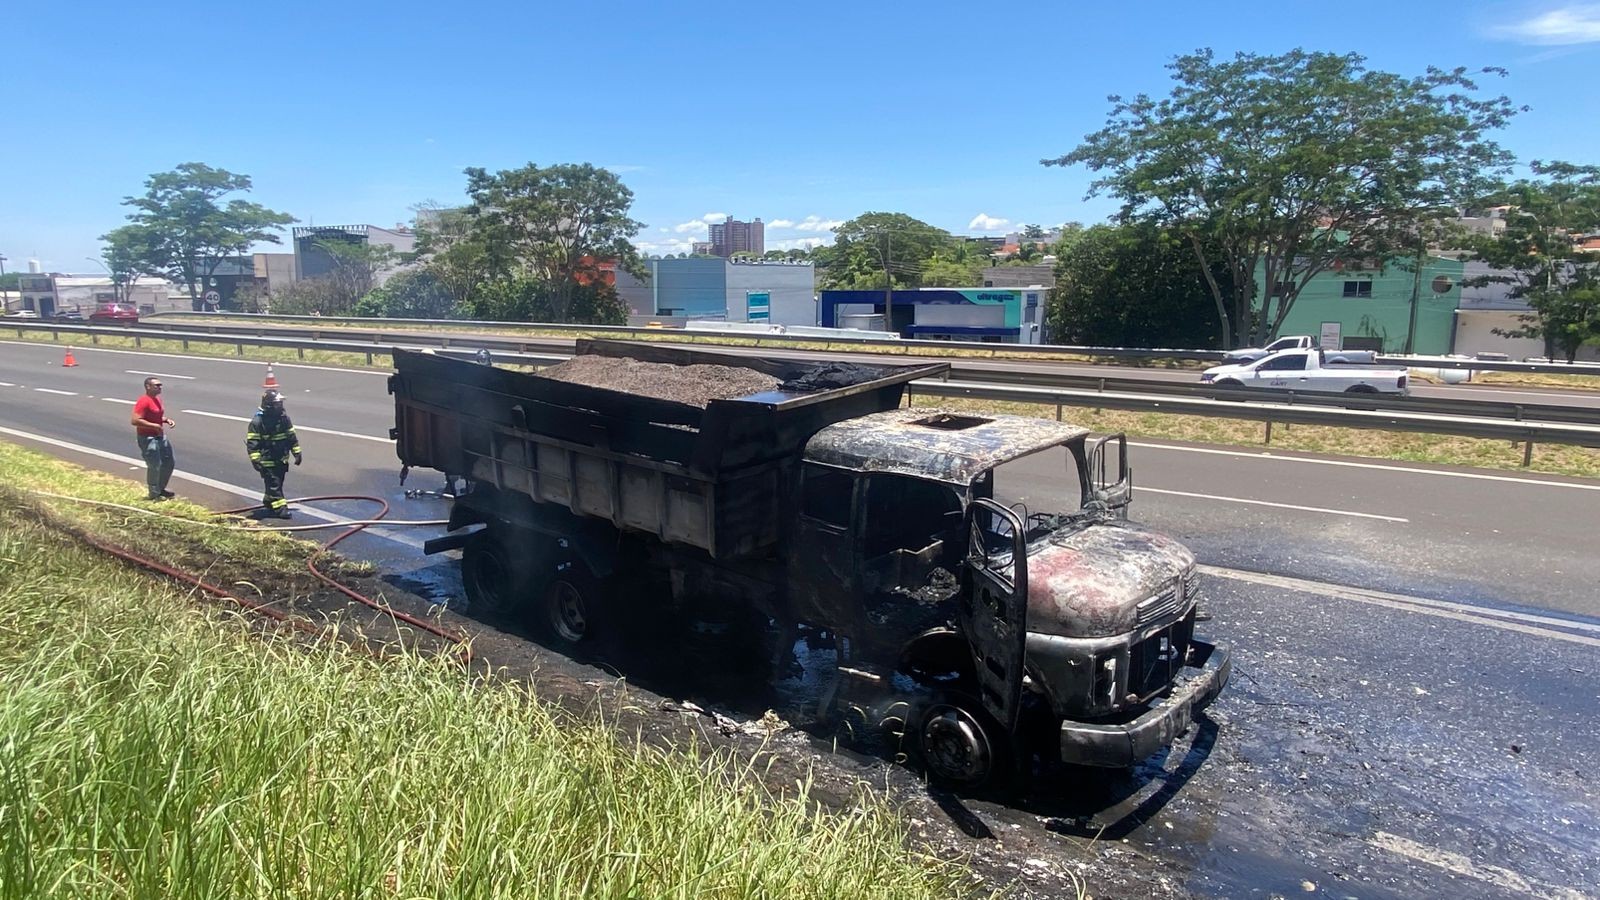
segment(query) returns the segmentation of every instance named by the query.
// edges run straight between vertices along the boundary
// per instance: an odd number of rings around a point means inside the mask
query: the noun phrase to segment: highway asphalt
[[[1015,823],[1047,855],[1128,853],[1169,871],[1178,889],[1212,897],[1322,892],[1330,896],[1600,896],[1600,795],[1593,721],[1600,708],[1600,481],[1134,441],[1135,519],[1181,538],[1195,550],[1207,574],[1211,634],[1234,646],[1237,674],[1205,725],[1173,754],[1128,779],[1108,778],[1073,797],[1039,797],[1019,808],[977,807],[991,821]],[[58,346],[0,341],[0,437],[140,479],[128,415],[146,372],[163,376],[179,471],[209,482],[176,481],[175,488],[215,506],[240,504],[260,486],[245,459],[242,434],[261,394],[262,363],[93,349],[78,350],[79,367],[63,369]],[[390,499],[397,518],[440,518],[442,501],[405,498],[388,432],[393,416],[382,373],[278,364],[275,370],[305,448],[307,464],[290,472],[289,493],[373,493]],[[416,544],[437,531],[423,528],[366,539],[355,548],[390,574],[432,580],[445,594],[458,590],[448,561],[421,559]],[[1042,484],[1055,473],[1030,459],[1023,478]],[[407,487],[439,487],[436,473],[415,471]],[[363,514],[359,504],[326,506],[333,514]],[[1095,844],[1100,828],[1127,839]]]

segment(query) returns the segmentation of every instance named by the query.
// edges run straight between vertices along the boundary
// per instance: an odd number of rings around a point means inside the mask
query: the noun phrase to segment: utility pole
[[[892,232],[884,231],[885,242],[884,250],[880,257],[886,279],[884,299],[884,330],[890,332],[894,332],[892,302],[892,275],[890,265],[892,243]]]
[[[1418,313],[1423,269],[1426,256],[1426,244],[1419,229],[1418,240],[1418,248],[1415,264],[1414,282],[1410,303],[1409,325],[1404,346],[1404,353],[1409,355],[1415,352],[1414,339],[1417,327]]]

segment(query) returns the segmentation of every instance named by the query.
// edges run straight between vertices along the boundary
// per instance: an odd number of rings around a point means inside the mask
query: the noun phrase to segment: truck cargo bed
[[[576,514],[608,519],[619,527],[656,534],[663,540],[698,547],[720,558],[763,554],[777,539],[777,516],[785,466],[794,463],[809,436],[831,423],[899,407],[906,382],[945,374],[947,364],[843,364],[769,359],[644,343],[579,340],[576,356],[681,366],[722,366],[765,374],[777,382],[776,389],[735,398],[710,398],[704,406],[524,373],[395,348],[390,391],[395,395],[397,453],[404,466],[431,468],[565,507]]]

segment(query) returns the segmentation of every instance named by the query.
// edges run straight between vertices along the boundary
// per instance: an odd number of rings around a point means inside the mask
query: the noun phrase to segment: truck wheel
[[[471,609],[476,613],[490,617],[500,618],[508,616],[527,600],[530,582],[526,568],[519,561],[520,557],[488,530],[480,533],[464,546],[461,567],[462,578]]]
[[[605,601],[603,583],[592,575],[580,560],[566,560],[554,567],[540,590],[535,623],[556,647],[569,652],[591,644],[605,631],[603,612]]]
[[[945,785],[966,788],[993,787],[1004,781],[1011,767],[1010,739],[975,699],[962,695],[943,695],[925,706],[917,722],[917,750],[931,779]]]
[[[1345,391],[1348,393],[1373,394],[1380,393],[1377,389],[1370,385],[1363,385],[1360,384],[1352,386]]]

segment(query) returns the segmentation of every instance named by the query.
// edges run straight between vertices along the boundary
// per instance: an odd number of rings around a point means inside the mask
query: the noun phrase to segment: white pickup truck
[[[1278,352],[1254,362],[1221,365],[1204,370],[1200,378],[1201,382],[1219,386],[1263,388],[1269,390],[1408,394],[1408,371],[1403,368],[1381,368],[1329,359],[1325,351],[1313,349],[1293,349]]]
[[[1224,363],[1235,363],[1252,362],[1281,351],[1293,349],[1306,350],[1315,349],[1319,346],[1317,338],[1309,335],[1293,335],[1278,338],[1263,348],[1240,348],[1225,352]],[[1374,351],[1350,350],[1338,350],[1330,353],[1328,358],[1333,361],[1339,361],[1359,363],[1372,363],[1377,355]]]

